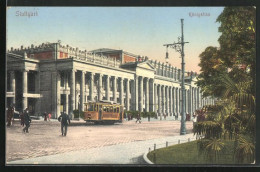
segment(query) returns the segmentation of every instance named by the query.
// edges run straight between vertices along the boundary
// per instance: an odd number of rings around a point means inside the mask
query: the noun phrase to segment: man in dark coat
[[[27,108],[24,112],[24,119],[25,129],[24,127],[23,132],[29,133],[28,130],[30,126],[31,120],[30,116],[29,115],[29,111]]]
[[[48,115],[46,111],[44,114],[44,121],[47,121],[47,115]]]
[[[59,122],[60,120],[61,124],[61,130],[62,136],[66,136],[67,132],[67,127],[69,123],[70,125],[70,119],[68,115],[66,113],[62,112],[58,119]],[[65,132],[64,130],[65,127]]]

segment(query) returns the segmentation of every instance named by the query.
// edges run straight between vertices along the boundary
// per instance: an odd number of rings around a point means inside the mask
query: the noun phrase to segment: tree
[[[199,65],[201,68],[201,72],[199,76],[198,77],[197,85],[202,88],[202,92],[205,97],[210,95],[216,97],[217,97],[221,96],[223,88],[219,81],[220,79],[220,75],[226,72],[226,68],[223,64],[223,61],[220,59],[219,54],[217,47],[210,47],[212,46],[205,48],[205,51],[200,54],[200,61]]]
[[[237,83],[233,80],[227,75],[222,75],[220,80],[224,87],[222,99],[216,107],[218,108],[210,108],[206,113],[214,113],[214,115],[206,115],[205,121],[199,122],[194,128],[194,133],[199,134],[204,136],[206,140],[198,142],[198,146],[204,153],[204,155],[214,155],[214,161],[216,158],[221,151],[224,150],[225,145],[221,140],[227,139],[234,140],[234,157],[238,163],[245,162],[253,162],[255,153],[255,116],[254,112],[255,102],[255,96],[249,93],[249,83],[242,81]],[[216,145],[214,146],[207,146],[209,145]]]
[[[256,48],[255,50],[256,42],[255,36],[256,24],[256,11],[255,7],[225,7],[223,11],[219,16],[216,21],[220,23],[219,31],[221,34],[218,40],[220,45],[220,48],[212,47],[207,47],[204,52],[200,53],[200,59],[201,61],[199,65],[201,68],[201,72],[198,78],[198,86],[202,87],[202,91],[204,91],[204,96],[213,95],[217,97],[221,97],[223,87],[219,84],[220,80],[219,74],[226,73],[236,82],[243,80],[247,82],[253,82],[250,86],[250,93],[253,94],[255,93],[255,80],[256,72],[255,74],[256,62]]]
[[[234,158],[239,162],[245,162],[243,161],[251,162],[256,158],[254,157],[255,151],[255,83],[256,53],[255,46],[256,42],[255,38],[256,22],[256,7],[225,7],[223,11],[218,17],[216,21],[220,23],[219,31],[221,34],[218,40],[220,45],[220,48],[212,47],[208,47],[200,55],[200,62],[201,72],[198,77],[197,85],[202,87],[203,95],[206,96],[214,96],[219,98],[219,105],[220,109],[216,109],[206,113],[212,113],[211,115],[207,115],[205,120],[195,125],[194,133],[200,134],[204,134],[205,140],[198,142],[199,149],[204,150],[206,155],[212,155],[215,160],[221,151],[224,150],[225,145],[222,143],[221,139],[234,139]]]
[[[236,68],[240,65],[244,65],[243,69],[249,66],[252,79],[255,77],[255,46],[256,40],[255,42],[256,19],[256,11],[255,7],[226,7],[223,11],[219,16],[216,21],[221,23],[218,31],[222,33],[218,40],[220,44],[220,51],[223,56],[221,56],[222,59],[228,67],[232,68]]]

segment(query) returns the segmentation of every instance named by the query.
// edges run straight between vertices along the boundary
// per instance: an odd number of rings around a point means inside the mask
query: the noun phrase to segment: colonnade
[[[148,77],[135,75],[134,79],[132,79],[100,73],[95,73],[90,71],[80,70],[61,70],[52,73],[57,77],[52,77],[53,81],[52,82],[52,95],[54,92],[57,96],[53,96],[54,107],[52,113],[60,114],[61,110],[59,106],[63,105],[63,111],[69,114],[73,114],[73,110],[78,109],[84,112],[84,103],[91,101],[111,101],[114,103],[118,103],[124,106],[127,111],[131,110],[143,112],[155,112],[159,115],[176,116],[180,116],[182,104],[181,96],[182,92],[179,84],[171,85],[160,84],[159,81]],[[192,87],[189,85],[185,85],[185,95],[186,99],[185,104],[185,113],[193,114],[197,108],[198,109],[205,105],[214,104],[214,99],[210,98],[202,98],[199,87]],[[22,91],[23,95],[22,100],[22,109],[25,109],[28,105],[28,98],[26,95],[28,92],[28,70],[24,70],[22,73]],[[9,70],[10,84],[9,92],[13,92],[12,101],[15,105],[15,91],[16,89],[15,72]],[[38,71],[35,76],[35,93],[40,93],[39,87],[40,83]],[[63,99],[61,99],[61,95],[63,95]]]

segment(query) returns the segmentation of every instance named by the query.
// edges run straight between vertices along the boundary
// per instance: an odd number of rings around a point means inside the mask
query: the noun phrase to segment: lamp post
[[[178,41],[176,44],[175,42],[172,44],[164,44],[165,47],[166,45],[166,59],[168,59],[168,47],[175,49],[175,50],[181,54],[182,61],[181,65],[182,71],[182,78],[181,83],[182,99],[181,116],[181,122],[180,135],[185,135],[186,133],[186,122],[185,124],[186,119],[185,104],[186,100],[185,95],[185,90],[184,79],[185,69],[184,52],[184,44],[190,42],[184,42],[183,27],[183,20],[185,19],[181,19],[181,30],[182,34],[181,37],[178,37]]]

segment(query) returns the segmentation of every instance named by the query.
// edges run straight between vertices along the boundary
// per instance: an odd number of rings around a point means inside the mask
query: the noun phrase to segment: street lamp
[[[175,50],[181,54],[182,61],[181,65],[182,69],[182,79],[181,83],[182,97],[182,102],[181,119],[181,124],[180,135],[185,135],[186,133],[186,126],[185,122],[186,120],[185,103],[186,102],[185,95],[184,77],[185,71],[184,51],[184,44],[190,42],[184,42],[183,27],[183,20],[185,19],[181,19],[181,29],[182,33],[181,37],[178,37],[178,41],[176,44],[175,42],[172,44],[164,44],[165,47],[166,45],[166,59],[168,59],[169,58],[168,53],[168,47],[175,49]]]

